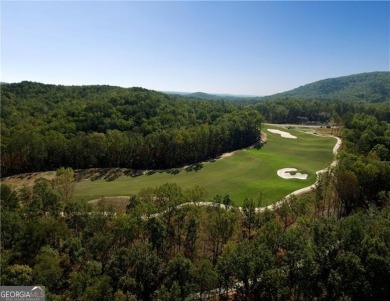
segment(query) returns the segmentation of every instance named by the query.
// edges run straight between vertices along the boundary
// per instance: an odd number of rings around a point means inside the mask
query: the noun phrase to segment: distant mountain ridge
[[[291,90],[267,96],[244,95],[224,94],[214,94],[202,92],[197,92],[159,91],[162,93],[175,97],[181,97],[204,100],[221,100],[231,102],[239,102],[243,104],[252,104],[260,101],[276,99],[280,100],[285,99],[292,99],[332,101],[356,101],[377,102],[390,101],[390,71],[380,71],[376,72],[361,73],[334,78],[325,79],[310,83]],[[140,87],[127,88],[105,85],[83,85],[79,86],[74,86],[84,89],[88,87],[96,87],[96,89],[105,90],[113,88],[118,89],[135,89],[148,90]],[[33,82],[25,82],[31,85],[46,85]],[[13,85],[10,83],[0,82],[0,85]],[[57,86],[64,88],[68,86],[58,85]]]
[[[263,99],[280,99],[287,98],[310,99],[325,100],[344,101],[357,101],[382,102],[386,100],[390,100],[390,72],[382,71],[384,72],[375,72],[363,73],[340,77],[326,79],[310,83],[288,91],[264,97]]]
[[[362,73],[334,78],[325,79],[307,84],[291,90],[267,96],[235,95],[225,94],[213,94],[202,92],[189,93],[181,92],[163,92],[170,95],[178,95],[191,98],[213,100],[222,100],[246,103],[253,103],[264,100],[273,99],[286,99],[290,98],[316,100],[331,101],[355,101],[382,102],[390,99],[390,72],[384,71],[374,72]]]
[[[161,91],[164,93],[175,96],[183,96],[185,97],[198,99],[205,100],[221,100],[236,101],[240,101],[251,100],[256,98],[260,100],[261,96],[250,95],[246,95],[224,94],[213,94],[202,92],[183,92],[165,91]]]

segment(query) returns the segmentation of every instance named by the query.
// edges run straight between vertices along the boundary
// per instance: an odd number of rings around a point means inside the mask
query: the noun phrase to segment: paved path
[[[337,164],[337,160],[335,159],[330,166],[324,169],[320,170],[316,172],[317,176],[317,179],[315,183],[309,186],[300,189],[293,192],[289,194],[282,200],[276,203],[263,207],[255,208],[256,212],[261,212],[267,209],[271,210],[279,207],[285,200],[294,195],[298,196],[308,192],[315,188],[318,182],[318,175],[328,171],[329,167],[333,167]],[[243,207],[237,207],[229,206],[222,204],[211,202],[190,202],[177,205],[176,208],[181,208],[187,206],[204,206],[220,208],[229,210],[230,209],[237,209],[243,211]],[[336,155],[341,145],[341,139],[337,137],[333,137],[338,140],[337,141],[333,149],[334,156]],[[167,212],[167,210],[165,211],[153,214],[149,217],[156,217]]]
[[[320,170],[316,172],[317,176],[317,179],[315,183],[309,186],[300,189],[288,194],[285,198],[278,202],[264,207],[260,207],[256,208],[256,212],[262,212],[267,209],[272,210],[279,207],[285,200],[294,195],[298,196],[311,191],[315,188],[319,180],[318,175],[322,173],[327,172],[329,168],[337,165],[337,160],[335,159],[330,166],[324,169]],[[228,210],[235,209],[239,209],[242,213],[243,209],[242,207],[235,207],[227,205],[211,202],[189,202],[178,205],[174,208],[182,208],[188,206],[202,206],[220,208]],[[341,145],[342,141],[339,137],[334,137],[337,141],[333,149],[333,154],[336,156]],[[164,214],[168,212],[167,210],[161,212],[149,215],[149,217],[156,217]],[[266,135],[265,138],[266,140]]]

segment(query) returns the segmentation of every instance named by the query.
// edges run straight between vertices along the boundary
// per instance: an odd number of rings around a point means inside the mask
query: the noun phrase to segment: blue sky
[[[364,72],[390,70],[390,2],[125,2],[76,1],[60,2],[31,2],[1,1],[1,80],[7,82],[17,82],[25,80],[68,85],[91,84],[108,84],[126,87],[139,86],[154,90],[264,95],[285,91],[316,80]]]

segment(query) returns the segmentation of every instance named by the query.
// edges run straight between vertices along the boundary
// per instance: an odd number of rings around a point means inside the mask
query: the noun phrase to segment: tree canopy
[[[124,88],[105,86],[59,86],[28,82],[3,85],[1,92],[2,106],[1,115],[2,147],[1,158],[3,175],[35,171],[52,170],[66,166],[74,168],[107,167],[122,167],[138,169],[157,169],[175,167],[208,159],[230,151],[251,145],[259,139],[262,117],[256,110],[238,105],[228,104],[224,102],[196,101],[171,97],[165,94],[140,88]]]

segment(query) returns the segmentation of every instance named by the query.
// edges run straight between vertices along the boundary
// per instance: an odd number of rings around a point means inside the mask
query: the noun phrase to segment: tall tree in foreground
[[[62,201],[67,202],[69,202],[72,198],[73,194],[74,182],[75,182],[74,173],[73,169],[69,167],[65,168],[62,167],[56,171],[56,176],[53,180],[53,185],[59,194]]]

